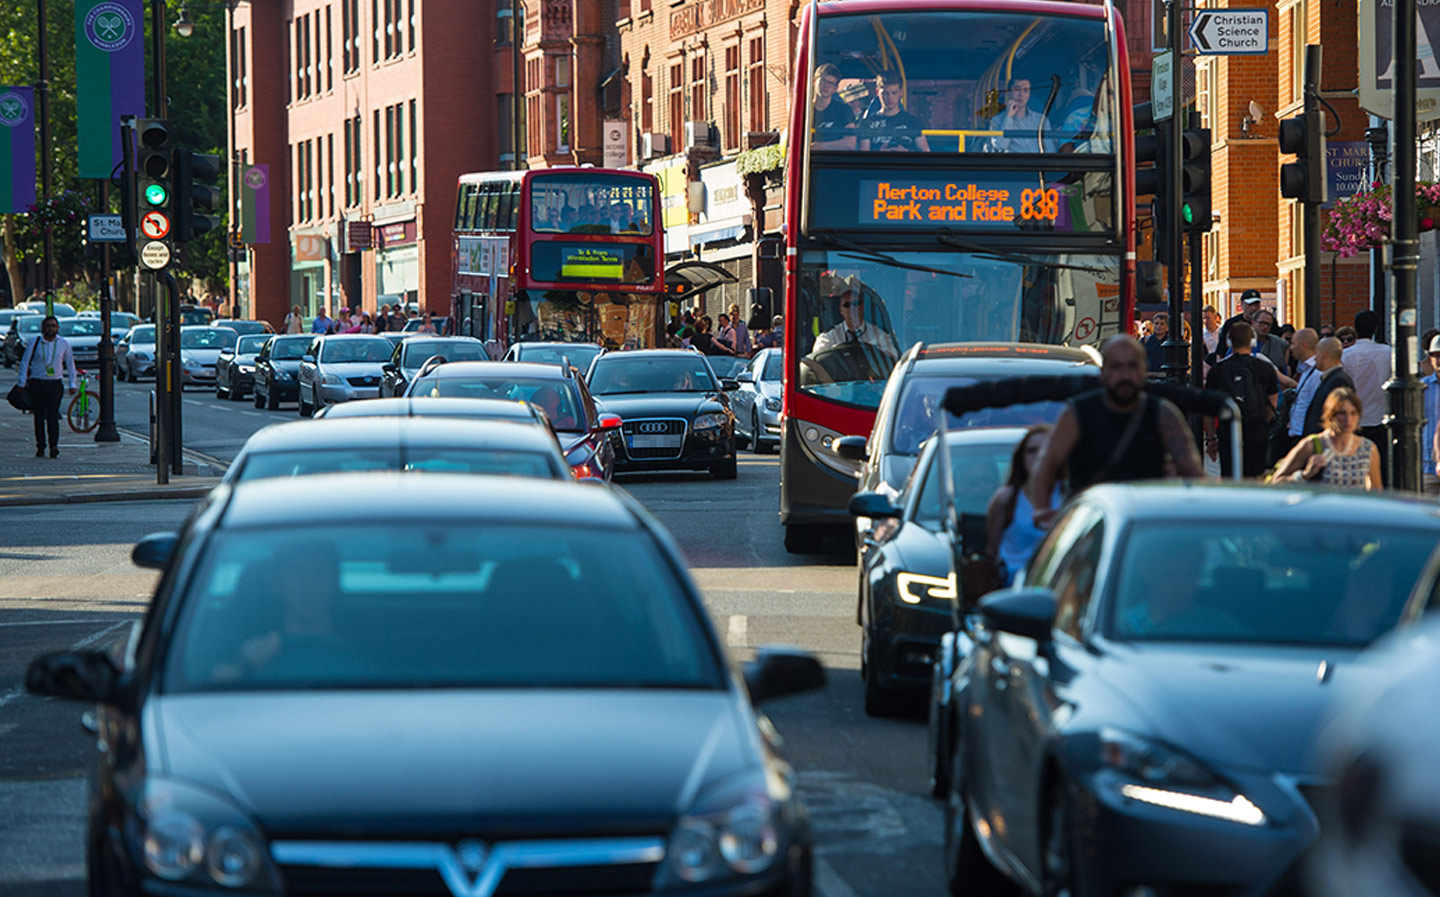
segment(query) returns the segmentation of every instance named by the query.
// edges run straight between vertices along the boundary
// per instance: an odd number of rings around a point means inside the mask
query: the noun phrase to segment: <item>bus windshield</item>
[[[923,11],[875,15],[826,15],[817,20],[812,150],[874,152],[1104,154],[1113,153],[1116,103],[1105,23],[1099,18],[986,11]]]
[[[1010,257],[950,252],[897,252],[882,256],[844,250],[802,251],[796,308],[800,390],[829,400],[869,409],[877,408],[887,377],[901,354],[916,342],[1029,342],[1056,345],[1096,345],[1122,329],[1119,305],[1120,259],[1117,255],[1051,254]]]
[[[590,172],[583,173],[549,174],[534,179],[531,186],[532,230],[539,233],[578,233],[648,235],[652,233],[653,190],[650,183],[643,179]]]
[[[658,328],[657,316],[659,309],[654,297],[625,292],[574,290],[529,290],[520,290],[515,294],[512,341],[542,341],[594,343],[608,350],[646,348],[656,348]]]

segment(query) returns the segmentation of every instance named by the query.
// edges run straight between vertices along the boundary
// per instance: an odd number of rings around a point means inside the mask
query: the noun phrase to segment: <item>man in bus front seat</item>
[[[636,224],[627,204],[621,200],[611,203],[607,222],[611,233],[632,233],[636,231]]]
[[[891,356],[898,357],[899,352],[894,338],[877,325],[866,321],[865,310],[865,297],[855,290],[850,289],[842,293],[838,300],[841,322],[818,336],[813,347],[812,355],[850,343],[856,343],[873,347]]]
[[[1011,81],[1008,88],[1006,106],[1003,112],[992,119],[988,126],[990,130],[1003,132],[1001,136],[991,138],[991,152],[1035,153],[1056,151],[1055,141],[1050,135],[1051,129],[1049,120],[1043,115],[1028,109],[1031,98],[1031,83],[1028,79],[1018,78]],[[1039,135],[1042,130],[1045,134],[1045,149],[1041,149]]]
[[[928,143],[922,132],[925,125],[919,117],[903,109],[901,105],[903,82],[898,72],[892,69],[880,72],[877,80],[881,105],[878,111],[868,112],[859,125],[859,150],[864,151],[912,151],[929,152]]]

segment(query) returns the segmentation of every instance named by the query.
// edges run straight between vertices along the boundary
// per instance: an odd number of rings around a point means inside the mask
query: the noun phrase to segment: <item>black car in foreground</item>
[[[378,473],[222,485],[210,494],[181,533],[148,536],[133,551],[137,563],[166,569],[141,629],[118,667],[108,653],[75,651],[37,657],[25,675],[31,692],[97,703],[100,744],[85,851],[91,895],[350,894],[489,896],[496,893],[808,895],[812,841],[791,774],[751,702],[821,686],[825,674],[815,658],[793,649],[762,650],[744,672],[731,667],[675,544],[641,506],[612,490],[519,479]]]
[[[865,711],[872,715],[887,715],[905,707],[904,698],[925,695],[932,683],[932,670],[943,636],[953,628],[958,589],[954,571],[952,536],[946,524],[938,440],[933,437],[922,446],[919,461],[895,500],[880,492],[859,493],[851,499],[852,511],[865,514],[877,522],[862,545],[858,558],[859,590],[857,621],[861,628],[861,667]],[[950,494],[957,514],[984,517],[989,500],[1008,475],[1013,451],[1027,430],[1019,426],[955,430],[945,434],[952,480]]]
[[[308,334],[283,334],[272,337],[264,346],[256,357],[253,388],[254,407],[277,410],[281,402],[299,400],[299,365],[314,337]]]
[[[1092,487],[1071,502],[1053,524],[1015,588],[989,594],[963,621],[971,646],[952,674],[951,753],[945,833],[947,876],[954,893],[994,893],[998,878],[1034,894],[1281,895],[1300,894],[1299,865],[1320,832],[1317,811],[1338,789],[1314,751],[1335,683],[1367,676],[1358,654],[1415,612],[1412,589],[1440,533],[1434,503],[1321,490],[1157,483]]]
[[[605,408],[623,419],[621,444],[616,453],[617,472],[669,470],[708,470],[716,479],[734,479],[738,475],[733,414],[725,391],[738,388],[738,382],[718,379],[704,355],[690,350],[662,349],[608,353],[595,359],[587,376],[591,391]]]

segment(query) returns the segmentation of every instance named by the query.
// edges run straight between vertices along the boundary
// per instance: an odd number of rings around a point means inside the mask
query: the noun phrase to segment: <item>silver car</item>
[[[760,351],[751,360],[747,369],[738,373],[735,378],[741,386],[730,394],[731,405],[736,418],[737,437],[747,443],[757,453],[773,449],[778,451],[780,439],[780,421],[783,368],[782,350],[774,348]]]
[[[234,348],[239,336],[232,329],[200,325],[181,326],[180,341],[183,385],[198,384],[212,386],[216,383],[216,366],[221,350],[227,347]]]
[[[378,397],[384,364],[389,361],[393,351],[390,341],[381,336],[355,334],[318,336],[312,341],[300,363],[298,372],[299,414],[308,418],[318,409],[331,403]]]
[[[99,318],[77,317],[59,319],[59,335],[65,338],[70,345],[76,366],[80,368],[95,367],[99,361],[99,347],[103,331],[102,322]]]
[[[156,367],[156,329],[154,324],[137,324],[117,343],[115,358],[116,378],[136,383],[142,376],[154,376]]]

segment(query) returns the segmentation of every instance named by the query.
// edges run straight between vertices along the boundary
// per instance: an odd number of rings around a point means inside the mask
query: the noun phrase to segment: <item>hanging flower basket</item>
[[[1323,249],[1347,258],[1383,245],[1391,237],[1392,198],[1390,185],[1375,184],[1369,192],[1358,193],[1339,201],[1326,214],[1321,240]],[[1434,230],[1440,221],[1440,182],[1417,182],[1416,188],[1417,224],[1420,231]]]

